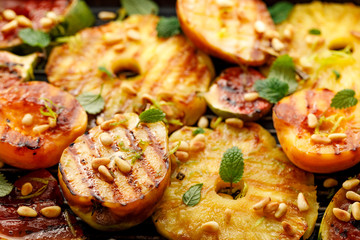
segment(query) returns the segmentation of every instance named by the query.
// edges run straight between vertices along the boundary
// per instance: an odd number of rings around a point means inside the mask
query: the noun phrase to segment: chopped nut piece
[[[108,158],[95,158],[91,163],[93,168],[96,169],[100,168],[99,167],[99,166],[104,165],[108,165],[110,163],[110,159]]]
[[[328,137],[333,141],[336,141],[341,140],[347,137],[348,136],[344,133],[332,133],[331,135],[330,133]]]
[[[289,236],[294,236],[296,233],[292,226],[288,223],[288,222],[284,221],[281,223],[284,230],[286,234],[291,235]]]
[[[202,224],[201,229],[202,227],[202,230],[207,232],[211,232],[213,233],[218,231],[219,229],[219,225],[218,223],[214,221],[212,221]]]
[[[207,128],[209,124],[209,120],[204,116],[203,116],[199,119],[198,123],[198,127],[203,128]]]
[[[50,128],[50,125],[48,124],[42,124],[44,125],[40,125],[33,127],[33,132],[36,133],[40,134],[46,131]]]
[[[333,208],[333,213],[336,218],[342,221],[346,222],[350,221],[351,216],[349,212],[341,209],[339,208]]]
[[[343,188],[347,190],[351,190],[352,189],[358,185],[359,185],[360,181],[359,179],[353,178],[355,179],[350,179],[345,181],[342,185]]]
[[[235,118],[229,118],[225,120],[225,122],[227,125],[241,129],[244,125],[244,123],[241,119]]]
[[[324,181],[323,186],[326,188],[331,188],[336,186],[337,184],[338,186],[338,181],[336,179],[330,178],[328,178]]]
[[[33,118],[32,114],[28,113],[27,114],[26,113],[22,119],[22,124],[26,126],[31,126],[33,123]]]
[[[287,211],[287,205],[284,203],[280,203],[279,206],[274,215],[277,218],[281,218]]]
[[[98,18],[105,21],[110,20],[112,20],[116,18],[116,14],[114,12],[104,11],[100,11],[98,14]]]
[[[353,218],[354,216],[354,219],[358,221],[359,219],[360,221],[360,202],[356,202],[352,204],[352,209],[351,207]]]
[[[250,102],[254,101],[259,98],[259,94],[256,92],[247,92],[249,93],[245,93],[244,96],[244,100],[248,102]]]
[[[182,162],[186,162],[189,158],[189,156],[188,152],[181,151],[177,151],[175,154],[175,155],[178,159],[178,160]]]
[[[2,14],[5,19],[5,20],[10,21],[15,19],[17,15],[12,9],[7,9],[3,11]]]
[[[100,165],[98,169],[99,172],[104,179],[109,182],[111,182],[115,179],[113,177],[109,171],[104,165]]]
[[[315,143],[322,144],[327,144],[331,143],[331,139],[325,136],[322,136],[318,134],[314,134],[311,136],[311,140]]]
[[[25,206],[22,206],[17,209],[17,213],[21,216],[26,217],[35,217],[37,216],[37,212],[33,209],[29,207]]]
[[[14,20],[13,20],[10,22],[2,26],[1,31],[6,33],[14,30],[18,27],[18,23],[16,19]]]
[[[316,127],[318,123],[318,119],[317,118],[313,113],[309,113],[307,117],[307,121],[308,125],[310,128],[314,128]]]
[[[297,202],[298,207],[301,212],[303,211],[307,211],[309,208],[309,206],[305,197],[303,194],[303,193],[300,192],[298,195]]]
[[[100,136],[100,140],[101,142],[104,146],[108,146],[112,145],[113,141],[113,140],[110,134],[106,133],[102,133]]]
[[[120,157],[116,157],[115,159],[115,163],[121,172],[125,173],[129,173],[131,170],[131,166],[128,162],[124,160],[119,158]]]
[[[32,21],[23,15],[19,15],[21,16],[17,16],[16,19],[18,23],[18,25],[25,27],[32,27]]]
[[[257,20],[254,25],[254,28],[257,33],[264,33],[266,29],[266,26],[263,21],[259,20]]]
[[[58,217],[61,213],[61,208],[58,206],[50,206],[48,207],[42,208],[40,211],[40,213],[44,216],[48,218],[54,218]]]
[[[264,198],[254,205],[251,207],[255,210],[258,210],[266,206],[271,200],[271,198],[270,197],[266,197]]]
[[[33,187],[31,183],[30,182],[26,182],[26,183],[22,185],[21,190],[21,195],[26,196],[30,194],[33,190]]]
[[[346,198],[353,201],[360,202],[360,195],[357,193],[353,191],[347,191],[346,194]]]

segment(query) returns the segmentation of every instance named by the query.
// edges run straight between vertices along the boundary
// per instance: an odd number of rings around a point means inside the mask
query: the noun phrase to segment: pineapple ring
[[[283,152],[277,147],[274,138],[264,129],[260,125],[253,123],[247,123],[245,128],[240,129],[222,123],[214,130],[206,129],[205,136],[205,149],[201,151],[194,151],[192,145],[194,127],[185,127],[173,133],[170,138],[170,143],[175,144],[180,141],[190,142],[189,158],[177,167],[171,176],[171,185],[166,191],[153,216],[154,223],[158,231],[168,239],[298,239],[302,236],[307,239],[314,229],[317,216],[318,205],[316,201],[316,191],[314,185],[313,175],[297,168],[288,160]],[[225,186],[219,175],[219,168],[222,156],[225,150],[234,146],[238,147],[243,151],[245,167],[241,185],[248,186],[243,189],[244,197],[236,199],[227,199],[218,194],[219,189]],[[267,196],[271,196],[271,202],[285,203],[287,207],[287,213],[278,219],[272,214],[265,213],[261,210],[256,211],[251,208],[262,199]],[[199,183],[203,183],[200,202],[194,206],[186,206],[182,201],[183,194],[192,186]],[[297,206],[297,199],[300,192],[304,194],[309,206],[309,210],[301,212]],[[286,232],[283,227],[284,222],[291,224],[291,229]],[[186,144],[181,144],[179,148],[184,151]]]
[[[140,113],[150,104],[156,104],[166,113],[171,132],[183,124],[188,125],[193,125],[206,109],[206,104],[203,97],[197,96],[197,92],[203,92],[207,90],[214,73],[213,67],[210,58],[194,48],[184,36],[179,35],[168,38],[158,38],[156,28],[159,18],[152,15],[142,16],[136,14],[121,22],[117,21],[101,26],[84,30],[71,39],[68,43],[55,48],[50,55],[46,70],[50,82],[55,85],[61,87],[75,95],[87,92],[99,93],[101,86],[103,86],[102,94],[106,104],[103,114],[104,120],[111,119],[115,113],[133,112]],[[130,70],[139,73],[135,77],[127,78],[123,75],[116,76],[116,74],[125,70]],[[109,74],[99,70],[100,67],[107,69]]]

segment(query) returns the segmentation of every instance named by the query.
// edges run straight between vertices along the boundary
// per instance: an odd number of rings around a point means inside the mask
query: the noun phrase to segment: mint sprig
[[[152,108],[143,112],[139,115],[140,121],[141,122],[148,123],[152,123],[156,122],[161,121],[165,118],[166,114],[161,110],[156,108]]]
[[[161,17],[158,23],[156,28],[157,32],[157,36],[163,38],[168,38],[174,35],[180,34],[181,33],[181,29],[180,24],[177,18],[178,17]]]
[[[309,32],[309,34],[314,35],[321,35],[321,31],[318,29],[312,28],[314,29],[310,29]]]
[[[198,204],[200,202],[201,198],[201,192],[203,185],[203,183],[201,183],[191,186],[187,192],[185,192],[182,198],[183,203],[188,206],[194,206]]]
[[[351,89],[344,89],[340,91],[332,98],[330,106],[336,109],[342,109],[354,106],[358,103],[358,99],[354,97],[355,95],[355,91]]]
[[[273,5],[268,8],[270,14],[275,24],[278,24],[282,22],[287,19],[287,18],[294,6],[295,5],[291,3],[286,1],[280,1],[282,2],[277,2],[277,3]]]
[[[6,179],[4,175],[1,172],[0,175],[0,197],[8,196],[7,195],[11,192],[13,188],[13,184],[9,183]]]
[[[154,2],[150,0],[120,0],[121,4],[128,14],[129,15],[139,14],[144,15],[152,14],[157,15],[159,11],[159,9],[158,5]]]
[[[289,87],[287,83],[279,80],[278,78],[269,78],[269,79],[258,81],[255,82],[254,87],[257,92],[258,92],[260,97],[265,99],[274,104],[281,100],[281,99],[287,95]]]
[[[219,174],[221,178],[224,182],[229,182],[230,184],[230,192],[232,192],[232,184],[240,181],[243,175],[244,169],[244,162],[243,155],[241,151],[238,147],[234,146],[226,151],[223,155],[220,166],[219,173]]]
[[[84,108],[87,113],[92,114],[97,114],[101,112],[104,108],[105,106],[105,102],[101,94],[102,90],[102,86],[99,94],[89,93],[91,92],[85,92],[76,97],[79,102]]]
[[[193,136],[196,136],[197,134],[201,134],[205,133],[205,130],[202,128],[199,128],[195,129],[192,133]]]
[[[49,34],[46,33],[38,30],[36,30],[29,28],[24,28],[26,29],[21,29],[18,34],[21,40],[25,43],[33,47],[38,47],[43,48],[47,47],[50,44],[51,40]]]

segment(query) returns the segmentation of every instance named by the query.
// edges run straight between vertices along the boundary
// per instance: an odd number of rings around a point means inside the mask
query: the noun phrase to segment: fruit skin
[[[272,106],[267,100],[259,98],[250,102],[246,102],[244,99],[244,94],[250,92],[254,92],[253,85],[256,80],[260,80],[265,78],[262,74],[255,70],[250,68],[243,70],[243,68],[237,67],[229,68],[224,70],[211,86],[209,91],[204,94],[204,96],[211,110],[219,116],[226,118],[233,118],[231,117],[239,118],[245,121],[255,121],[268,113]]]
[[[358,223],[357,222],[352,215],[350,222],[343,222],[339,220],[334,216],[333,212],[333,208],[340,208],[344,210],[348,209],[350,204],[354,203],[346,198],[346,194],[347,190],[341,188],[334,196],[327,208],[322,219],[320,227],[318,239],[321,240],[330,240],[334,239],[339,240],[356,240],[360,239],[360,230],[354,225]],[[360,192],[360,184],[358,186],[351,190],[355,192]],[[360,179],[360,175],[358,175],[357,178]]]
[[[313,174],[307,173],[296,167],[287,159],[285,155],[276,145],[275,139],[264,129],[260,125],[253,123],[246,123],[244,128],[240,129],[221,123],[215,130],[205,129],[205,149],[201,151],[188,151],[189,159],[184,163],[180,162],[172,174],[171,185],[167,189],[164,196],[153,215],[153,221],[159,233],[168,239],[288,239],[292,238],[285,233],[281,225],[281,221],[289,221],[296,230],[296,234],[292,239],[299,239],[303,234],[305,239],[309,237],[314,229],[317,216],[318,205],[316,201],[316,191]],[[230,185],[220,180],[219,171],[220,162],[224,151],[234,146],[240,148],[244,155],[244,171],[243,180],[233,186],[242,188],[246,184],[245,196],[236,200],[224,198],[216,193],[221,189]],[[252,206],[266,196],[270,196],[273,202],[285,202],[288,206],[288,210],[285,216],[277,220],[271,215],[264,214],[262,211],[256,212],[252,210]],[[193,207],[187,206],[182,202],[182,196],[192,185],[203,183],[200,202]],[[176,145],[180,141],[189,143],[194,137],[191,133],[197,128],[191,127],[184,127],[170,135],[170,144]],[[297,196],[299,192],[303,192],[311,208],[306,212],[300,212],[297,207]],[[202,224],[211,221],[216,221],[219,225],[218,234],[205,233],[201,231]],[[229,209],[232,213],[230,221],[226,222],[226,213]]]
[[[196,92],[204,92],[208,89],[214,70],[210,58],[195,48],[183,35],[178,35],[168,38],[158,38],[156,28],[159,17],[151,15],[133,15],[121,22],[117,21],[97,27],[86,29],[80,32],[66,44],[53,49],[46,67],[49,82],[77,96],[82,93],[87,92],[98,94],[101,88],[105,103],[105,108],[102,115],[105,119],[110,119],[117,113],[134,112],[140,114],[149,105],[157,104],[167,115],[170,132],[181,127],[181,124],[193,125],[206,110],[206,101]],[[129,78],[121,74],[124,70],[137,72],[137,76]],[[105,68],[115,76],[111,77],[99,70],[99,66]],[[139,39],[129,38],[130,33],[135,33]],[[178,121],[180,124],[171,124],[172,121]]]
[[[170,173],[170,165],[168,153],[168,132],[163,122],[149,123],[142,123],[137,126],[139,119],[137,115],[133,113],[123,114],[125,121],[108,130],[101,130],[100,126],[93,128],[87,133],[80,137],[64,151],[59,164],[59,182],[65,197],[74,213],[94,228],[105,231],[115,231],[125,229],[140,223],[151,215],[155,206],[162,196],[169,183]],[[92,167],[92,161],[98,157],[104,157],[112,159],[107,167],[113,174],[115,180],[111,182],[104,181],[99,172]],[[124,160],[131,164],[131,169],[129,173],[122,173],[115,164],[114,154],[122,155]],[[110,146],[104,146],[98,136],[105,132],[110,134],[115,142]],[[142,152],[140,159],[131,159],[131,155],[126,155],[132,152],[138,152]],[[130,163],[135,160],[133,164]]]
[[[85,132],[87,124],[87,116],[85,111],[73,96],[47,83],[33,81],[31,82],[21,83],[0,92],[0,132],[1,136],[0,145],[0,157],[2,161],[12,166],[24,169],[33,169],[46,168],[57,164],[64,149],[80,135]],[[57,118],[57,125],[40,134],[35,133],[32,128],[36,126],[49,123],[48,117],[41,114],[40,109],[44,106],[43,101],[39,98],[46,98],[63,107]],[[22,123],[22,119],[26,113],[30,113],[33,117],[33,124],[26,126]]]
[[[336,110],[330,107],[331,100],[335,94],[334,92],[326,89],[318,89],[314,90],[304,90],[297,92],[290,96],[284,98],[273,107],[273,120],[279,141],[285,153],[294,164],[303,169],[310,172],[321,173],[330,173],[346,169],[352,167],[360,161],[360,135],[357,130],[357,122],[359,118],[359,104],[353,107],[343,110]],[[319,118],[326,110],[325,117],[337,114],[345,118],[335,132],[345,133],[347,136],[344,140],[333,142],[329,144],[315,143],[310,139],[312,134],[314,133],[314,129],[308,127],[307,122],[307,117],[309,113],[313,113]],[[324,125],[322,130],[326,135],[333,125],[329,123]]]
[[[182,29],[188,38],[200,49],[209,54],[229,62],[240,64],[255,66],[262,65],[267,59],[268,54],[264,52],[261,48],[265,48],[270,46],[269,39],[265,39],[264,34],[257,34],[254,28],[255,21],[260,20],[264,23],[267,30],[274,30],[275,27],[266,6],[262,1],[258,0],[228,1],[232,2],[233,6],[228,8],[222,8],[215,0],[211,1],[201,1],[179,0],[176,6],[177,14]]]

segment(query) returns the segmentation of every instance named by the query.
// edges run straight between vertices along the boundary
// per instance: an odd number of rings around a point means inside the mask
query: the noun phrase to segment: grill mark
[[[164,150],[159,143],[159,141],[157,141],[156,137],[146,125],[143,125],[144,128],[148,135],[148,137],[151,143],[151,145],[160,158],[164,160],[165,162],[165,166],[167,170],[169,167],[169,159],[165,153]]]
[[[123,203],[120,201],[124,199],[124,198],[123,194],[119,191],[119,187],[116,183],[116,181],[114,180],[111,187],[112,187],[113,197],[115,201],[120,202],[121,205],[125,206],[126,204],[127,203]],[[110,170],[115,173],[117,170],[117,168],[111,168]]]

